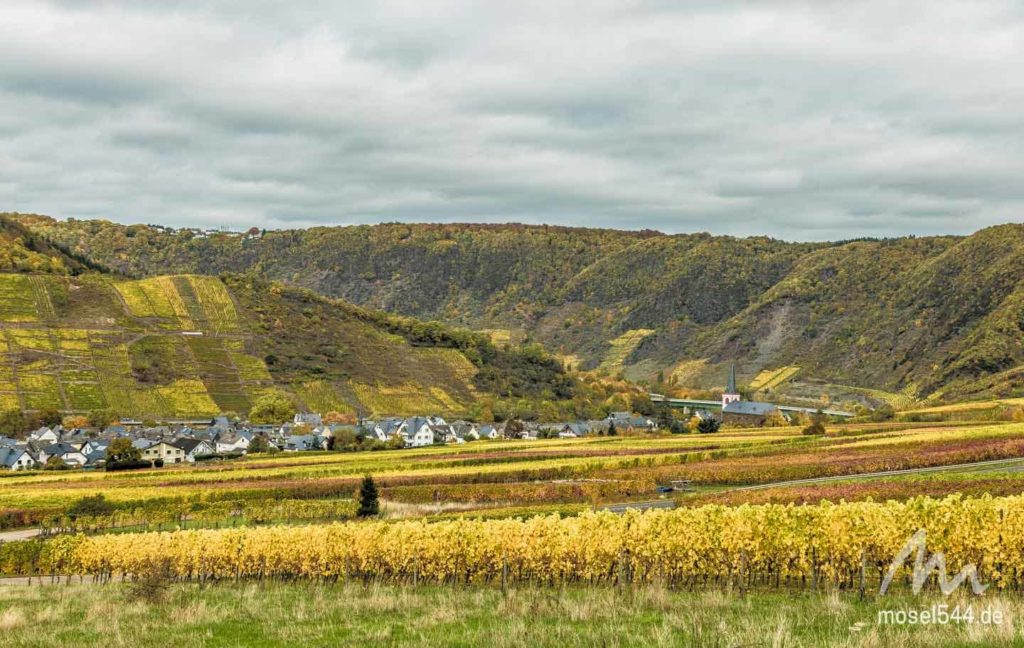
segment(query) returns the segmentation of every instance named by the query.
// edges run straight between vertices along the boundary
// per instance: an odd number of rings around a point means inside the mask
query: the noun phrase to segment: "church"
[[[752,401],[743,401],[736,384],[736,367],[734,363],[730,368],[726,387],[722,395],[722,423],[746,426],[760,426],[764,424],[766,419],[780,411],[775,404]]]

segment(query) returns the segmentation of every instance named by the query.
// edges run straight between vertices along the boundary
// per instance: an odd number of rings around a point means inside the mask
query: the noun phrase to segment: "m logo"
[[[937,573],[938,585],[943,595],[947,596],[957,589],[965,580],[970,579],[972,591],[976,595],[981,595],[989,587],[980,582],[975,564],[966,564],[954,578],[949,579],[946,570],[946,562],[943,552],[935,552],[925,562],[926,542],[926,529],[919,529],[906,543],[890,565],[881,585],[880,595],[885,595],[896,573],[916,549],[916,555],[913,569],[912,590],[915,595],[919,594],[933,570]]]

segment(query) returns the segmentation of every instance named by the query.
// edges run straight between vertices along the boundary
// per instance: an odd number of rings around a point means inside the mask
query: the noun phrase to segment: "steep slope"
[[[42,272],[64,274],[75,274],[92,269],[100,268],[83,257],[75,256],[54,244],[45,237],[36,234],[16,220],[0,213],[0,272]]]
[[[968,237],[934,237],[805,244],[764,239],[503,225],[389,225],[241,234],[205,234],[154,227],[18,216],[20,223],[63,248],[137,276],[183,271],[204,273],[252,267],[261,275],[392,312],[432,318],[491,331],[497,339],[539,341],[578,368],[596,368],[638,379],[653,379],[657,373],[694,388],[720,387],[728,364],[738,361],[742,380],[804,397],[855,393],[889,401],[1024,394],[1024,353],[1021,348],[1024,265],[1024,225],[988,228]]]
[[[240,234],[195,232],[151,226],[125,226],[103,221],[58,221],[45,217],[21,215],[19,219],[34,231],[68,248],[134,277],[180,272],[209,274],[253,270],[266,277],[310,288],[321,294],[396,313],[506,333],[519,332],[565,354],[578,354],[587,368],[597,366],[605,358],[609,342],[632,329],[656,328],[679,318],[707,325],[736,314],[783,276],[802,254],[823,246],[816,244],[790,244],[765,238],[739,239],[701,234],[669,237],[659,233],[516,225],[447,225],[393,224]]]
[[[704,357],[720,362],[736,359],[758,359],[746,371],[755,372],[765,366],[799,365],[803,374],[836,383],[912,393],[915,397],[963,397],[978,393],[1005,395],[1019,392],[1024,385],[1009,376],[999,384],[974,385],[978,381],[1023,364],[1024,295],[1020,282],[1024,275],[1024,226],[1008,225],[983,230],[967,238],[946,237],[853,243],[808,254],[790,273],[741,313],[713,327],[665,337],[687,357]]]
[[[231,233],[201,233],[150,226],[124,226],[103,221],[63,221],[23,215],[18,218],[35,232],[128,275],[139,276],[173,273],[216,274],[254,269],[266,277],[285,281],[358,304],[414,317],[472,323],[492,318],[500,322],[523,317],[529,320],[529,312],[508,313],[525,302],[542,303],[557,300],[562,284],[605,254],[621,249],[657,233],[512,225],[410,225],[400,224],[277,231],[245,236]]]
[[[574,384],[544,354],[497,350],[483,337],[417,321],[399,319],[251,277],[179,275],[129,280],[98,273],[78,275],[0,273],[0,411],[12,409],[81,412],[108,408],[123,416],[187,417],[248,410],[255,398],[271,388],[291,393],[299,406],[318,411],[337,410],[378,414],[437,413],[464,414],[482,397],[563,400],[574,396]]]

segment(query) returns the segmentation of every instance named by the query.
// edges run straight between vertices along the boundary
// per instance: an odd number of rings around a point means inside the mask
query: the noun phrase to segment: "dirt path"
[[[829,482],[911,475],[945,471],[971,470],[975,469],[994,468],[1005,466],[1009,469],[1019,467],[1023,468],[1024,458],[1015,458],[991,460],[978,462],[886,471],[810,478],[760,484],[730,488],[719,491],[715,494],[742,491],[757,490],[798,485],[809,485]]]
[[[628,510],[633,509],[642,511],[656,509],[670,509],[675,508],[675,502],[670,499],[665,499],[661,500],[657,500],[630,502],[607,505],[600,510],[608,511],[619,514],[625,513]]]
[[[53,579],[49,576],[35,576],[31,577],[12,577],[0,578],[0,587],[9,586],[33,586],[56,585],[64,585],[95,584],[93,576],[70,576],[70,584],[68,581],[69,576],[63,576],[58,579]]]
[[[12,531],[0,532],[0,542],[6,542],[31,539],[41,535],[41,529],[35,528],[33,529],[25,529]]]

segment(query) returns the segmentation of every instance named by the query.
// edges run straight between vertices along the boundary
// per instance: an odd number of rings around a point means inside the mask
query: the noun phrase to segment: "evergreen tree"
[[[608,436],[613,436],[617,435],[617,430],[615,426],[614,422],[610,422],[607,433]]]
[[[359,507],[357,513],[357,517],[373,517],[379,515],[379,508],[378,491],[375,483],[371,475],[366,475],[363,480],[359,492]]]

